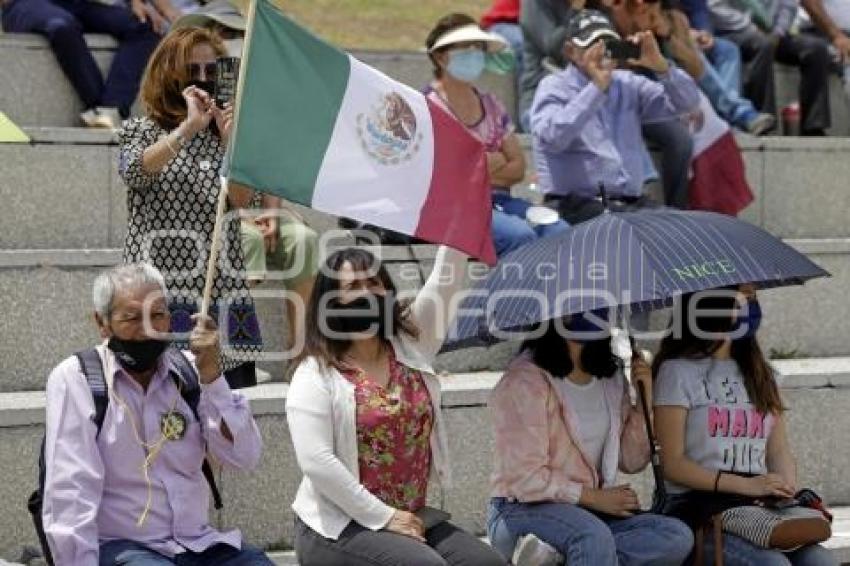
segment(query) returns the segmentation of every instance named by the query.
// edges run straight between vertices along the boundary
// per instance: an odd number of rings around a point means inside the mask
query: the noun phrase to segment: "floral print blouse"
[[[430,436],[434,421],[434,411],[429,393],[421,373],[398,362],[390,349],[390,377],[386,387],[381,387],[362,371],[346,371],[342,374],[355,386],[357,438],[360,481],[363,486],[386,504],[399,509],[413,512],[425,505],[431,462]]]

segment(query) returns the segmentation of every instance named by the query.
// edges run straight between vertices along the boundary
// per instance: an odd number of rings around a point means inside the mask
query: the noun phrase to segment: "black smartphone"
[[[435,526],[451,519],[451,514],[440,509],[438,509],[428,506],[424,506],[414,513],[423,523],[424,531],[428,531]]]
[[[606,49],[608,57],[614,60],[624,62],[633,59],[640,59],[640,45],[624,40],[613,40],[606,41]]]
[[[216,61],[216,74],[214,98],[217,107],[224,108],[225,103],[231,103],[235,100],[239,71],[240,58],[236,57],[219,57]]]

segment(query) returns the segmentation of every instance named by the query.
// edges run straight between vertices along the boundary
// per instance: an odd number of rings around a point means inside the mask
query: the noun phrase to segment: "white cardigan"
[[[303,476],[292,507],[298,517],[307,525],[322,536],[336,540],[352,519],[371,530],[379,530],[389,522],[394,510],[371,493],[360,483],[356,431],[356,403],[353,385],[334,368],[323,368],[315,358],[308,358],[299,365],[294,374],[287,394],[286,414],[297,460]],[[460,303],[460,291],[465,287],[467,255],[443,246],[438,251],[433,270],[411,306],[412,319],[420,330],[420,338],[415,340],[403,335],[391,340],[398,362],[422,372],[434,408],[435,422],[430,438],[431,456],[431,479],[446,487],[451,483],[445,426],[441,412],[440,383],[433,373],[431,363],[440,348]]]

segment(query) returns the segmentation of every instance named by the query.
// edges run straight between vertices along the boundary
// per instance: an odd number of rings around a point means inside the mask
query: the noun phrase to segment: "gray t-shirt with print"
[[[707,469],[760,475],[767,473],[766,460],[767,441],[774,425],[774,415],[760,413],[750,402],[739,367],[734,360],[717,360],[708,358],[699,360],[676,359],[664,362],[660,368],[654,388],[654,406],[678,406],[687,408],[685,451],[687,457]],[[667,491],[674,494],[688,491],[687,487],[667,481]]]

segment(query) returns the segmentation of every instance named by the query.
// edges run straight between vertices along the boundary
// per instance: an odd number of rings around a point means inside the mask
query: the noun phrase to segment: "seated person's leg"
[[[740,93],[742,87],[741,83],[742,79],[742,64],[740,48],[733,42],[727,39],[720,37],[714,37],[714,44],[711,49],[706,52],[707,57],[717,72],[723,84],[727,89],[736,93]]]
[[[273,566],[273,562],[260,550],[252,546],[243,543],[241,549],[237,549],[227,544],[220,543],[212,546],[201,553],[193,553],[193,564],[202,564],[212,566]],[[175,560],[180,565],[180,559]]]
[[[295,527],[295,549],[298,562],[301,566],[374,566],[378,564],[414,564],[418,566],[446,566],[446,561],[434,550],[426,544],[407,536],[383,530],[371,531],[352,521],[348,525],[337,540],[326,539],[298,520]]]
[[[677,208],[687,208],[689,199],[688,188],[688,178],[693,147],[693,142],[687,127],[679,121],[673,120],[658,123],[643,125],[643,135],[660,148],[662,155],[662,181],[664,189],[666,205]]]
[[[775,550],[764,549],[734,535],[723,534],[723,561],[725,566],[748,566],[756,564],[760,566],[788,566],[792,564],[782,552]],[[706,563],[714,563],[714,536],[706,536],[704,546]]]
[[[560,232],[565,230],[570,226],[564,221],[559,219],[552,223],[535,225],[529,221],[527,214],[529,210],[533,205],[524,199],[507,195],[499,195],[497,199],[494,194],[494,203],[498,205],[503,212],[525,220],[534,231],[538,237],[542,237]]]
[[[277,248],[269,255],[269,264],[272,269],[282,271],[281,276],[287,290],[295,293],[300,304],[294,308],[291,302],[287,306],[288,348],[298,345],[298,340],[304,336],[304,316],[310,297],[316,272],[318,268],[318,236],[314,230],[297,220],[286,216],[280,216],[279,237]]]
[[[166,557],[144,547],[136,542],[125,540],[115,540],[100,545],[99,554],[99,566],[173,566],[174,562]]]
[[[806,135],[825,135],[825,131],[831,124],[828,83],[830,74],[831,60],[826,41],[818,37],[807,35],[787,35],[780,40],[776,50],[776,60],[782,63],[799,67],[801,75],[799,97],[801,109],[801,134]]]
[[[46,36],[61,68],[71,83],[87,110],[99,105],[103,84],[103,77],[83,37],[83,27],[74,14],[59,5],[48,0],[16,0],[3,7],[2,20],[4,31],[14,33],[36,33]]]
[[[487,533],[491,546],[496,550],[507,560],[511,560],[518,538],[507,527],[501,515],[502,506],[501,497],[488,502],[486,525]]]
[[[491,230],[497,255],[502,255],[520,247],[538,238],[533,230],[524,220],[501,211],[493,209],[493,214]]]
[[[674,518],[647,513],[620,520],[613,520],[608,524],[613,534],[618,554],[624,563],[645,564],[668,564],[672,566],[682,564],[691,552],[694,540],[691,529],[684,523]]]
[[[481,541],[476,537],[448,522],[444,522],[433,527],[424,534],[429,546],[445,559],[446,563],[450,565],[503,566],[507,563],[495,549]]]
[[[151,54],[159,42],[161,37],[153,31],[149,23],[140,22],[128,8],[121,6],[111,6],[88,1],[88,6],[81,14],[81,20],[87,32],[111,34],[118,40],[119,44],[108,75],[101,98],[100,107],[118,108],[122,117],[128,117],[131,107],[137,96],[142,75]]]
[[[265,279],[267,266],[266,259],[266,253],[263,235],[258,227],[249,219],[242,219],[240,222],[240,230],[246,277],[249,286],[254,286]]]
[[[839,561],[832,550],[826,548],[820,545],[810,545],[793,552],[788,553],[787,556],[793,566],[839,566]]]
[[[593,566],[618,566],[618,561],[614,537],[608,526],[596,516],[579,506],[566,503],[539,503],[529,504],[508,502],[503,505],[501,517],[509,531],[517,538],[531,533],[556,549],[565,557],[567,564]]]

